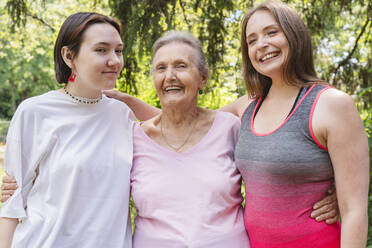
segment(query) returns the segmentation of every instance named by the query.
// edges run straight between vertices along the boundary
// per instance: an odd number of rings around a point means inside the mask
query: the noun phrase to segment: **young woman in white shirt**
[[[20,104],[11,122],[7,138],[5,165],[6,172],[15,177],[19,187],[11,198],[3,204],[0,214],[0,248],[17,247],[78,247],[82,248],[99,247],[131,247],[131,230],[129,210],[129,178],[132,161],[132,126],[134,119],[129,109],[125,104],[102,95],[102,90],[112,89],[123,67],[121,31],[119,23],[113,19],[97,13],[77,13],[67,18],[60,30],[54,49],[55,72],[58,83],[67,83],[64,88],[27,99]]]

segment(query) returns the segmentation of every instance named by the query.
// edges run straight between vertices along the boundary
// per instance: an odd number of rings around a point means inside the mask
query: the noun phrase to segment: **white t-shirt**
[[[105,97],[97,104],[81,104],[74,102],[70,96],[58,91],[51,91],[40,96],[30,98],[21,103],[13,118],[8,132],[5,157],[5,168],[8,173],[15,176],[19,187],[15,193],[2,207],[0,217],[19,218],[20,222],[15,231],[12,246],[21,248],[50,247],[78,248],[104,247],[127,248],[131,247],[131,229],[129,209],[130,185],[130,173],[133,153],[132,126],[135,120],[133,114],[126,105],[118,101]]]

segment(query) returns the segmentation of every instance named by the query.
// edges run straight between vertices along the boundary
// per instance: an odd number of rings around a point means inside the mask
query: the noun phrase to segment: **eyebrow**
[[[176,64],[183,63],[187,63],[187,60],[186,60],[182,58],[178,58],[180,59],[177,59],[172,63]]]
[[[280,26],[276,23],[272,24],[271,24],[263,28],[263,30],[265,30],[275,27],[280,28]],[[247,39],[253,36],[254,36],[255,33],[251,33],[245,37],[247,38]]]
[[[97,42],[99,43],[95,43],[94,46],[104,45],[105,46],[110,46],[111,44],[112,43],[104,42]],[[119,44],[116,45],[122,47],[123,47],[123,43],[119,43]]]
[[[187,60],[186,60],[182,58],[178,58],[178,59],[173,60],[171,64],[176,64],[183,63],[187,64],[188,63]],[[156,66],[160,64],[165,64],[168,62],[164,61],[159,61],[155,64],[154,65]]]

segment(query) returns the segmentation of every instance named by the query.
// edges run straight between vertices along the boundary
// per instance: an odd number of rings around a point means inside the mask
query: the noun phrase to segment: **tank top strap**
[[[247,123],[250,123],[251,118],[254,113],[255,109],[256,109],[256,105],[263,99],[261,98],[257,98],[252,101],[251,101],[245,110],[241,118],[241,124],[242,122],[241,129],[242,130],[250,130],[250,125]]]
[[[302,91],[302,96],[300,96],[300,100],[297,108],[293,114],[290,121],[298,123],[308,137],[311,133],[309,124],[311,120],[312,111],[316,104],[316,100],[323,91],[324,90],[330,87],[331,86],[319,84],[314,84],[306,87],[306,91]]]
[[[323,89],[330,87],[326,85],[316,84],[312,84],[314,85],[308,86],[306,87],[306,91],[303,91],[300,97],[301,100],[298,103],[299,106],[297,110],[297,115],[301,115],[303,117],[309,117],[310,112],[313,106],[313,104],[315,100]]]

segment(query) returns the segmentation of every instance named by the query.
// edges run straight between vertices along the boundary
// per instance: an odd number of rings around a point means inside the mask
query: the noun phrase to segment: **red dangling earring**
[[[70,82],[74,82],[75,78],[76,78],[76,74],[75,73],[71,73],[71,74],[68,80]]]

